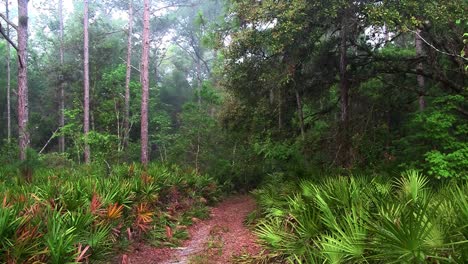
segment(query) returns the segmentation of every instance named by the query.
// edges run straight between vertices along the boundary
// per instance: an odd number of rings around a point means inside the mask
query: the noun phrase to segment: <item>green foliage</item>
[[[0,155],[0,163],[2,164],[0,167],[0,175],[4,175],[5,178],[10,179],[14,178],[15,175],[17,175],[19,151],[18,145],[16,141],[11,141],[10,143],[6,142],[5,143],[1,148]]]
[[[246,190],[265,182],[256,193],[260,207],[256,233],[273,252],[272,260],[285,259],[290,262],[335,263],[381,262],[406,263],[463,261],[468,258],[466,247],[468,208],[466,184],[452,181],[468,179],[468,127],[466,123],[466,61],[467,25],[463,0],[445,1],[376,1],[237,0],[233,1],[199,1],[200,5],[167,10],[167,17],[151,19],[153,43],[166,42],[167,35],[176,36],[177,44],[163,45],[152,51],[150,111],[150,156],[166,165],[151,165],[145,170],[136,164],[110,165],[139,160],[140,84],[132,70],[129,145],[124,147],[123,135],[125,67],[120,60],[125,46],[125,21],[112,15],[116,6],[120,11],[125,3],[95,2],[91,7],[91,132],[85,136],[82,131],[82,94],[81,53],[82,33],[82,3],[76,2],[74,10],[66,19],[64,44],[58,41],[58,22],[42,14],[31,39],[29,72],[31,121],[30,126],[32,148],[40,149],[57,126],[57,87],[64,83],[66,90],[66,125],[55,134],[45,151],[54,152],[58,136],[66,136],[67,153],[39,155],[30,150],[25,161],[19,163],[16,143],[2,143],[0,154],[0,192],[5,199],[0,209],[0,262],[47,262],[58,263],[101,260],[110,254],[114,240],[125,244],[136,237],[148,239],[154,245],[177,245],[179,239],[187,235],[182,226],[191,222],[191,217],[206,216],[204,201],[215,202],[221,194],[217,182],[226,190]],[[341,133],[349,142],[349,163],[352,168],[387,168],[383,173],[414,168],[395,180],[366,177],[325,177],[314,173],[312,166],[328,169],[337,167],[343,147]],[[350,85],[349,128],[345,128],[341,117],[344,81]],[[423,56],[415,50],[415,32],[420,30],[425,42]],[[80,166],[85,144],[91,145],[92,164]],[[423,96],[428,106],[417,113],[416,100]],[[65,47],[64,64],[57,63],[57,49]],[[341,54],[346,58],[345,76],[340,75]],[[33,183],[26,185],[18,176],[24,174]],[[134,32],[141,30],[139,18],[135,18]],[[0,60],[0,74],[4,76],[5,60]],[[0,105],[4,106],[4,89],[0,89]],[[426,80],[424,87],[419,85],[418,75]],[[3,57],[6,45],[2,41],[0,50]],[[133,45],[136,55],[141,45]],[[303,180],[312,174],[316,180]],[[346,176],[353,170],[341,170]],[[1,87],[5,86],[4,78],[0,78]],[[167,230],[175,231],[170,238]]]
[[[165,166],[157,164],[150,164],[147,170],[136,164],[122,164],[109,169],[105,164],[93,163],[87,166],[80,166],[49,168],[40,166],[36,168],[35,176],[29,185],[12,179],[7,175],[0,174],[0,262],[11,263],[18,263],[39,261],[50,263],[71,263],[102,260],[115,252],[115,241],[131,241],[145,239],[156,240],[146,235],[167,225],[175,228],[180,225],[188,225],[192,216],[201,217],[206,210],[206,204],[217,201],[221,194],[215,180],[207,176],[184,170],[176,166]],[[183,230],[177,230],[172,237],[163,236],[158,238],[159,243],[170,241],[175,244],[186,236]]]
[[[407,135],[401,139],[397,141],[398,150],[401,151],[402,167],[414,166],[423,169],[430,175],[436,178],[467,178],[468,165],[467,161],[468,149],[468,145],[466,142],[466,137],[468,130],[464,117],[460,115],[459,110],[466,105],[462,96],[448,96],[437,99],[434,103],[434,106],[427,109],[424,112],[415,114],[409,121],[407,125]]]
[[[313,181],[307,180],[298,183],[269,184],[254,192],[262,214],[256,226],[256,232],[262,243],[271,251],[271,255],[292,263],[402,263],[463,262],[468,241],[466,234],[466,222],[458,222],[459,217],[463,218],[467,196],[462,190],[466,187],[466,182],[459,182],[444,189],[434,189],[430,187],[428,178],[415,171],[407,171],[392,184],[388,179],[377,177],[353,176],[349,177],[335,176]],[[460,213],[451,208],[460,208]]]
[[[66,221],[63,218],[60,212],[53,210],[47,220],[47,232],[44,238],[48,253],[50,263],[56,264],[63,263],[70,263],[74,261],[76,253],[74,244],[76,240],[76,227],[72,226],[65,226]]]
[[[468,144],[462,144],[463,146],[459,149],[454,151],[451,153],[444,154],[437,150],[431,151],[425,154],[425,159],[428,164],[428,173],[438,178],[445,178],[456,177],[467,178],[466,170],[468,167]]]

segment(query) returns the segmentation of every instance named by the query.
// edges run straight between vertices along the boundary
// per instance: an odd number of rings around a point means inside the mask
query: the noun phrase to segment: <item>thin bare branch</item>
[[[39,153],[39,154],[43,154],[42,153],[46,148],[54,137],[56,137],[56,134],[60,128],[57,128],[54,132],[53,131],[51,136],[42,148]]]
[[[14,43],[8,36],[4,31],[1,22],[0,24],[0,33],[7,41],[17,52],[18,60],[20,64],[20,65],[22,69],[24,67],[23,62],[21,58],[19,53],[18,52],[18,48]]]
[[[132,65],[130,65],[131,67],[139,73],[141,73],[139,69]],[[126,60],[121,57],[119,57],[119,59],[126,63]]]
[[[1,23],[0,24],[0,33],[17,52],[18,50],[18,48],[14,43],[8,36],[4,31],[4,30]]]
[[[436,47],[430,43],[420,35],[417,31],[409,30],[411,32],[417,35],[423,42],[436,51],[440,53],[448,56],[460,58],[466,61],[468,61],[468,58],[466,58],[460,55],[456,54],[449,53],[441,50]]]
[[[154,9],[152,9],[152,15],[155,15],[156,12],[169,8],[176,7],[192,7],[195,5],[193,4],[172,4],[158,8]]]
[[[0,17],[9,25],[15,29],[17,32],[18,30],[18,26],[8,19],[4,14],[0,13]]]

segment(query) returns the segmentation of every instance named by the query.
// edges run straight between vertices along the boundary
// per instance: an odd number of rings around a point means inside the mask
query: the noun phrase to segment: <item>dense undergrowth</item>
[[[322,180],[304,180],[300,182],[283,181],[276,175],[272,181],[254,192],[259,205],[255,232],[264,246],[269,250],[270,254],[257,258],[259,263],[289,263],[465,263],[468,258],[468,183],[457,181],[435,186],[424,176],[415,171],[407,171],[399,178],[392,180],[382,177],[353,176],[315,177]]]
[[[114,251],[124,249],[133,241],[144,240],[155,245],[176,245],[179,240],[187,237],[186,228],[195,218],[207,217],[207,204],[216,201],[220,196],[220,189],[213,178],[182,169],[176,166],[167,166],[152,164],[145,171],[138,165],[119,165],[111,168],[104,165],[93,164],[89,166],[76,166],[48,169],[42,166],[35,171],[31,183],[22,183],[19,177],[12,177],[13,168],[5,164],[0,172],[0,263],[72,263],[89,261],[96,262],[112,257]]]

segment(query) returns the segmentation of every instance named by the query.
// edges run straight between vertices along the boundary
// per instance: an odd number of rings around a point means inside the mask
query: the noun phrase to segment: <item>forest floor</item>
[[[189,239],[183,242],[182,246],[177,248],[156,248],[146,245],[141,245],[138,250],[124,256],[122,263],[139,264],[150,264],[158,263],[165,264],[188,263],[195,264],[234,263],[232,258],[236,256],[247,255],[258,255],[262,249],[256,242],[256,238],[252,233],[243,223],[249,213],[255,210],[255,201],[251,196],[245,195],[238,195],[227,199],[211,209],[210,218],[199,222],[189,228]]]

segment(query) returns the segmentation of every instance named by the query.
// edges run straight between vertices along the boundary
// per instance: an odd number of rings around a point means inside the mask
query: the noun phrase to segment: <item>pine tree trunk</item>
[[[297,105],[298,112],[298,116],[300,124],[301,136],[304,141],[305,138],[305,133],[304,122],[304,118],[302,104],[302,100],[300,96],[299,92],[297,88],[295,88],[296,101]]]
[[[60,96],[59,105],[59,127],[62,128],[65,126],[65,119],[64,115],[65,107],[65,81],[62,74],[61,76],[60,81],[60,85],[59,98]],[[63,0],[59,0],[59,13],[60,47],[60,61],[61,71],[63,71],[64,63],[64,46],[63,37],[64,33],[63,12]],[[65,138],[63,134],[59,138],[59,152],[65,152]]]
[[[6,48],[7,54],[7,140],[9,144],[11,141],[11,66],[10,49],[10,45],[7,40]],[[6,2],[6,16],[8,20],[9,18],[9,5],[8,0]],[[8,39],[10,36],[10,27],[7,22],[6,28],[6,32]]]
[[[282,108],[282,95],[281,88],[279,88],[278,91],[278,130],[281,131],[283,126]]]
[[[128,146],[129,136],[130,124],[129,126],[130,112],[130,92],[131,70],[132,46],[132,41],[133,19],[133,0],[129,0],[129,9],[128,20],[129,18],[128,27],[127,53],[126,77],[125,90],[125,97],[124,122],[123,126],[124,131],[123,140],[123,147],[125,150]]]
[[[418,100],[419,106],[419,110],[422,111],[425,109],[426,105],[425,96],[424,98],[425,88],[425,80],[424,76],[420,75],[417,75],[418,91],[419,96]],[[419,28],[416,32],[415,37],[415,43],[416,55],[419,57],[424,55],[423,46],[423,41],[420,36],[422,32]],[[423,64],[421,61],[417,66],[417,71],[423,71]]]
[[[27,59],[28,55],[27,51],[28,39],[28,0],[18,0],[18,11],[19,19],[18,28],[18,55],[19,59],[18,68],[18,120],[19,140],[20,160],[26,160],[26,152],[29,145],[29,136],[28,125],[29,109],[28,94],[27,71]]]
[[[85,146],[84,153],[84,162],[89,164],[90,160],[90,148],[88,143],[88,139],[87,139],[89,131],[89,48],[88,23],[89,25],[88,16],[88,0],[84,0],[84,127]]]
[[[201,77],[201,60],[199,56],[201,56],[200,51],[198,51],[198,53],[196,63],[197,84],[198,96],[198,106],[199,114],[201,114],[202,98],[202,82]],[[199,159],[201,147],[200,145],[201,143],[201,135],[200,131],[201,127],[201,124],[198,124],[196,153],[195,154],[195,169],[196,173],[199,173]]]
[[[339,151],[340,165],[344,167],[348,167],[350,163],[350,155],[349,122],[349,83],[347,69],[348,62],[347,61],[347,42],[348,34],[347,30],[348,24],[346,17],[347,15],[347,11],[343,16],[340,34],[341,41],[340,42],[340,99],[341,97],[340,105],[341,109],[340,124],[339,139],[340,147]]]
[[[197,77],[196,75],[197,81],[198,99],[198,105],[200,109],[201,107],[201,100],[202,102],[201,93],[202,88],[201,71],[201,60],[198,56],[197,58],[196,65],[196,71]]]
[[[148,112],[149,90],[149,64],[150,28],[150,0],[144,0],[143,23],[143,40],[142,47],[141,70],[142,91],[141,108],[141,160],[142,164],[146,166],[149,162],[148,143]]]

